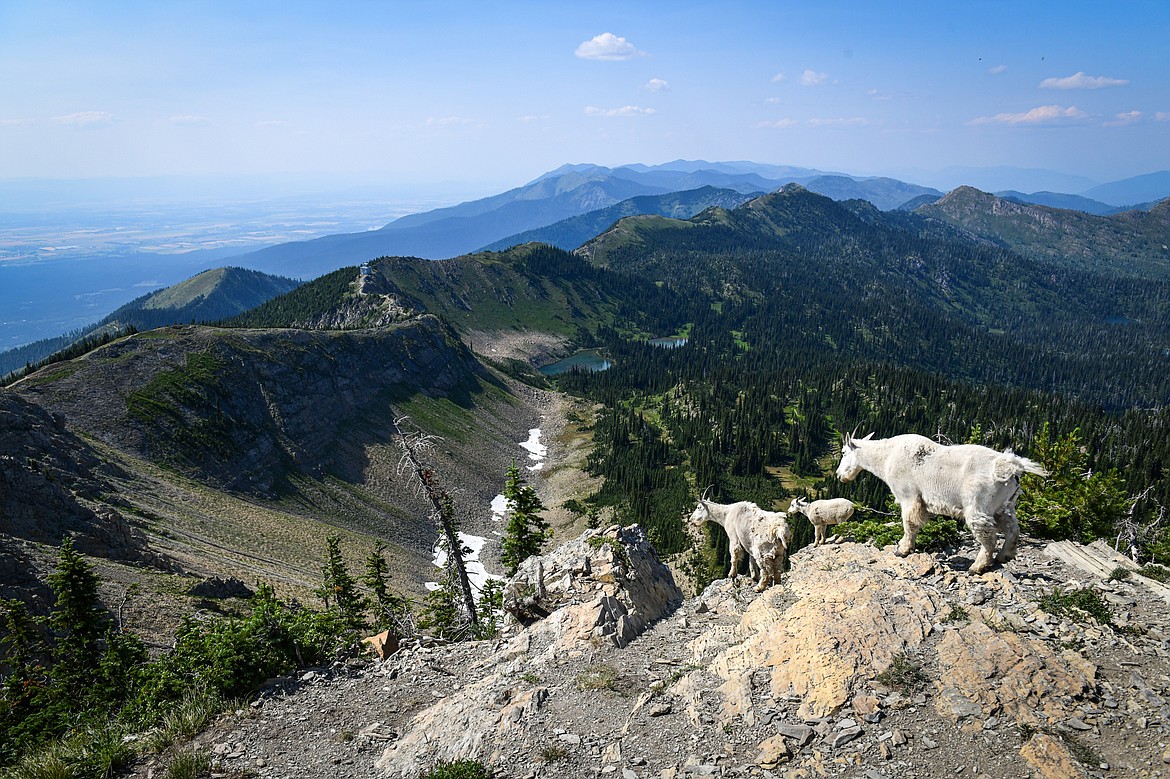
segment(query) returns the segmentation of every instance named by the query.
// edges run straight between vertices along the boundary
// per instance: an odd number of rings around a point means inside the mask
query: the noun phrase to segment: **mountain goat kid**
[[[700,529],[707,520],[720,525],[727,535],[732,556],[731,567],[727,577],[736,579],[741,561],[747,556],[752,579],[757,581],[756,591],[761,592],[778,581],[793,535],[784,512],[766,511],[754,503],[743,501],[731,504],[718,504],[701,497],[690,519],[691,528]]]
[[[913,550],[916,537],[931,513],[963,519],[981,548],[970,569],[971,573],[982,573],[990,567],[993,558],[1001,563],[1014,559],[1019,532],[1015,511],[1020,492],[1020,475],[1026,472],[1044,476],[1048,473],[1042,466],[1009,450],[1002,452],[978,445],[942,445],[920,435],[908,434],[874,440],[871,433],[860,440],[848,434],[844,438],[841,461],[835,473],[843,481],[851,481],[863,470],[867,470],[887,484],[901,508],[904,533],[895,553],[904,558]],[[1003,548],[995,555],[997,531],[1004,535]]]
[[[854,512],[854,504],[850,500],[843,498],[820,500],[809,502],[806,498],[796,497],[792,502],[788,510],[788,514],[799,513],[807,517],[814,527],[814,547],[826,543],[828,526],[835,525],[848,520]]]

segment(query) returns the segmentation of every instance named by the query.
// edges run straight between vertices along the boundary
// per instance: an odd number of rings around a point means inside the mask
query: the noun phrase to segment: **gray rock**
[[[837,748],[855,739],[863,733],[862,729],[856,726],[851,728],[843,730],[836,734],[831,743],[832,747]]]
[[[814,730],[806,725],[797,725],[780,722],[775,725],[776,731],[780,734],[795,741],[797,745],[802,747],[809,743],[814,735]]]

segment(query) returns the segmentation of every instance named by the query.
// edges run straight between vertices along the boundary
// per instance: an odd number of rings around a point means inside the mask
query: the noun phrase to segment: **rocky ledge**
[[[757,595],[744,580],[715,582],[699,596],[683,601],[640,530],[612,528],[588,533],[550,555],[529,561],[508,587],[514,616],[501,640],[448,645],[411,642],[382,662],[358,658],[271,683],[249,707],[225,718],[198,740],[225,768],[265,777],[415,776],[438,760],[479,759],[502,777],[618,776],[628,779],[710,776],[777,777],[1120,777],[1169,775],[1170,623],[1164,598],[1136,575],[1119,581],[1103,581],[1046,553],[1043,544],[1024,542],[1018,561],[978,577],[965,572],[975,549],[944,555],[916,554],[901,560],[887,550],[849,543],[804,549],[795,554],[782,584]],[[1101,623],[1082,612],[1051,613],[1051,595],[1091,589],[1113,612]]]

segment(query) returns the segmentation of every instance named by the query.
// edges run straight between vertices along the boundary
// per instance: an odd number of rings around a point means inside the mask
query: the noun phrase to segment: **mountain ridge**
[[[223,267],[204,271],[176,284],[144,295],[118,308],[89,328],[73,333],[40,341],[0,353],[0,376],[4,376],[29,364],[34,364],[85,339],[97,339],[131,329],[146,330],[173,324],[215,321],[240,313],[299,286],[300,281],[262,273],[237,267]]]
[[[1151,278],[1170,279],[1170,253],[1166,248],[1166,237],[1170,222],[1166,217],[1166,199],[1145,211],[1135,210],[1107,216],[1098,216],[1082,212],[1033,204],[1022,204],[1000,198],[971,187],[959,187],[934,203],[921,206],[914,213],[943,221],[1012,249],[1025,256],[1060,265]]]

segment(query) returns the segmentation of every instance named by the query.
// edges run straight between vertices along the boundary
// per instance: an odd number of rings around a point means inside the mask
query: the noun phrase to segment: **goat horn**
[[[699,499],[701,502],[705,502],[711,489],[715,486],[713,484],[707,486],[703,491]]]

